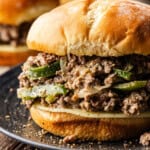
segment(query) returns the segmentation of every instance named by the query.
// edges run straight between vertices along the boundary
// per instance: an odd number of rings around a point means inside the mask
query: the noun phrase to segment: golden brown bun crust
[[[0,0],[0,23],[5,24],[17,25],[23,22],[30,21],[34,19],[43,13],[50,10],[58,5],[58,0]]]
[[[72,1],[70,0],[59,0],[59,3],[62,4]]]
[[[128,119],[89,119],[65,113],[51,112],[42,111],[33,106],[30,109],[31,116],[34,121],[42,128],[56,135],[58,135],[63,137],[68,136],[75,136],[76,140],[77,139],[85,140],[83,139],[98,140],[105,141],[110,140],[114,140],[127,139],[133,137],[134,137],[140,134],[144,131],[148,129],[149,129],[150,119],[138,119],[134,118]]]
[[[27,49],[27,46],[25,50],[25,47],[21,48],[18,50],[16,46],[16,48],[11,47],[11,52],[10,50],[10,46],[6,47],[5,50],[2,50],[3,47],[0,46],[0,66],[12,66],[23,62],[27,60],[26,59],[30,56],[35,55],[38,53],[34,51],[32,51]]]
[[[71,53],[77,55],[86,55],[109,56],[120,56],[128,54],[141,54],[146,55],[150,54],[150,6],[142,3],[130,0],[76,0],[65,4],[55,9],[50,12],[43,15],[36,20],[31,28],[27,39],[27,43],[29,48],[39,50],[44,52],[53,53],[59,55],[66,55],[67,53]]]

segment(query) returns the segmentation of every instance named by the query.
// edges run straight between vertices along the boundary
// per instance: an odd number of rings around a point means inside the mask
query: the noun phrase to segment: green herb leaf
[[[131,80],[132,74],[131,72],[126,71],[119,69],[114,69],[115,73],[120,77],[126,80]]]

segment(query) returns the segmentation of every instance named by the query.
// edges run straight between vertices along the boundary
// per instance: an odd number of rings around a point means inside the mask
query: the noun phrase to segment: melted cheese
[[[35,104],[34,108],[35,107],[43,111],[56,112],[68,113],[71,114],[83,117],[90,118],[150,118],[150,112],[146,112],[139,115],[129,116],[119,112],[107,113],[109,112],[88,112],[80,109],[76,109],[60,108],[54,108],[46,107],[41,105]]]

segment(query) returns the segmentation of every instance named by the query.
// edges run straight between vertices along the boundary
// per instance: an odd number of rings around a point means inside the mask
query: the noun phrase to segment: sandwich
[[[30,29],[27,39],[27,44],[30,49],[40,51],[37,55],[29,58],[22,66],[22,71],[18,78],[20,85],[17,91],[18,96],[29,109],[32,118],[37,125],[55,135],[64,137],[65,141],[69,141],[78,139],[83,140],[89,140],[112,141],[135,137],[149,129],[150,119],[150,6],[142,3],[130,0],[77,0],[65,4],[39,17],[33,24]]]
[[[54,0],[4,0],[0,0],[0,65],[14,65],[19,63],[25,61],[28,56],[30,55],[34,55],[36,53],[32,51],[29,51],[25,44],[26,38],[27,33],[32,23],[35,19],[36,18],[43,13],[50,10],[58,5],[58,1]]]

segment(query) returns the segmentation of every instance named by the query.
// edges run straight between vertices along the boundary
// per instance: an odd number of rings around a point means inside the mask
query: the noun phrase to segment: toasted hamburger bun
[[[72,0],[59,0],[59,3],[62,4],[66,3]]]
[[[150,54],[150,6],[143,3],[138,2],[129,0],[95,0],[97,1],[89,0],[75,0],[59,7],[55,9],[50,12],[43,15],[36,20],[31,28],[27,39],[27,43],[29,48],[58,55],[66,55],[69,53],[77,55],[88,55],[107,56],[105,57],[114,56],[120,56],[130,54],[139,54],[146,55]]]
[[[75,1],[65,4],[39,17],[33,24],[29,32],[27,39],[28,48],[44,52],[50,53],[62,56],[73,54],[78,56],[83,55],[90,56],[94,55],[103,57],[120,56],[131,54],[150,55],[150,6],[135,1],[127,0],[87,0],[75,0]],[[146,130],[149,129],[150,118],[141,117],[121,118],[104,118],[102,117],[98,119],[85,117],[66,112],[53,112],[49,107],[49,110],[42,110],[32,105],[30,112],[33,119],[39,126],[52,133],[61,136],[75,135],[79,139],[111,140],[116,140],[134,137]]]
[[[37,104],[31,106],[30,111],[30,113],[32,118],[35,122],[37,124],[42,128],[56,135],[62,136],[63,137],[67,136],[74,135],[76,139],[80,139],[84,140],[87,139],[94,140],[98,140],[102,141],[127,139],[128,138],[134,137],[140,134],[144,131],[149,129],[150,119],[150,118],[134,118],[130,117],[122,118],[93,118],[83,117],[68,113],[62,112],[56,112],[51,110],[50,111],[48,107],[44,106],[41,107],[41,104]]]
[[[37,17],[43,13],[50,10],[58,5],[58,1],[56,0],[0,0],[0,25],[5,25],[18,26],[21,24],[25,22],[31,22]],[[7,44],[4,45],[0,43],[0,65],[14,65],[19,63],[25,61],[28,56],[36,54],[35,53],[35,52],[29,50],[25,45],[13,46],[9,44],[5,45]]]

